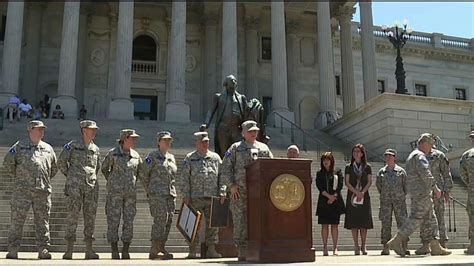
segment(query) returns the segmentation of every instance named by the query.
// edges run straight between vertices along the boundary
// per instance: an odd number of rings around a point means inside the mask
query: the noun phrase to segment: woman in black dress
[[[321,157],[321,170],[317,172],[316,185],[320,192],[317,207],[316,214],[318,217],[318,224],[322,225],[321,233],[323,241],[323,255],[328,256],[327,242],[328,238],[329,225],[331,225],[331,232],[333,243],[333,255],[337,255],[338,227],[340,216],[344,211],[345,208],[341,193],[343,185],[343,178],[340,171],[336,173],[334,171],[335,161],[331,152],[326,152]]]
[[[355,255],[360,255],[361,250],[363,255],[367,255],[366,244],[367,230],[373,228],[373,224],[371,210],[370,196],[368,192],[372,182],[372,174],[370,165],[366,162],[366,152],[364,146],[361,144],[356,144],[352,149],[352,156],[351,163],[346,166],[345,171],[345,183],[348,189],[346,202],[347,202],[344,228],[351,229],[353,238]],[[359,231],[361,238],[361,246],[359,246],[358,239]]]

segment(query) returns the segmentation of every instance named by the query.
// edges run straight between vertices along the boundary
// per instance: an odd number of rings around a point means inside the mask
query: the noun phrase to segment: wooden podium
[[[315,251],[312,240],[312,212],[311,189],[311,160],[297,159],[270,159],[262,158],[249,165],[246,170],[248,219],[248,241],[247,261],[256,262],[310,262],[315,261]]]

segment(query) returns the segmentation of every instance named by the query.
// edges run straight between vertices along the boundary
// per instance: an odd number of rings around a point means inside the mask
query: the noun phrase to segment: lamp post
[[[397,50],[396,65],[396,69],[395,74],[397,82],[397,88],[395,93],[400,94],[408,94],[405,85],[405,73],[403,65],[403,60],[401,56],[400,50],[406,43],[410,36],[413,31],[409,28],[407,29],[408,20],[407,22],[406,18],[403,22],[403,28],[399,27],[398,22],[396,22],[392,30],[387,32],[387,26],[385,25],[382,26],[382,30],[386,33],[389,40]]]

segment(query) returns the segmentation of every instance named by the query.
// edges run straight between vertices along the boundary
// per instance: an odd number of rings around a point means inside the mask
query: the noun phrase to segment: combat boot
[[[390,250],[388,244],[384,244],[383,246],[383,250],[381,251],[381,255],[390,255]]]
[[[45,248],[41,249],[38,253],[38,259],[50,259],[52,258],[51,254],[50,254],[48,249]]]
[[[197,244],[193,243],[189,245],[189,252],[186,258],[187,259],[195,259],[197,258],[196,249],[196,245]]]
[[[112,259],[120,259],[120,255],[118,249],[118,243],[116,242],[111,242],[111,253]]]
[[[238,249],[238,261],[246,261],[246,247],[242,246],[239,246]]]
[[[441,246],[438,240],[436,239],[430,241],[431,254],[432,256],[441,255],[450,255],[451,253],[451,251],[449,251]]]
[[[405,239],[398,233],[387,243],[389,245],[390,249],[394,250],[399,256],[403,257],[407,254],[406,253],[402,245],[402,244]]]
[[[471,242],[469,247],[467,248],[469,249],[464,250],[464,253],[467,255],[474,255],[474,237],[472,240],[471,238]]]
[[[122,259],[130,259],[129,248],[131,243],[129,242],[123,242],[122,255]]]
[[[163,254],[163,255],[162,259],[165,260],[173,259],[173,254],[169,253],[165,248],[165,241],[159,241],[158,244],[158,248],[159,252],[162,252]]]
[[[85,258],[86,260],[93,259],[99,259],[99,255],[97,253],[96,254],[92,248],[92,240],[88,240],[85,242],[86,246]]]
[[[216,251],[215,246],[215,244],[209,244],[208,247],[206,254],[206,257],[209,258],[222,258],[222,255]]]
[[[6,259],[18,259],[18,248],[16,247],[9,247],[8,249],[8,253],[6,255]]]
[[[62,258],[66,260],[71,260],[73,255],[73,251],[74,241],[70,240],[68,240],[67,243],[67,249]]]
[[[149,259],[157,259],[159,257],[158,254],[159,250],[158,249],[158,242],[160,242],[156,240],[152,240],[152,244],[149,252]]]
[[[416,250],[415,253],[417,255],[426,255],[431,253],[430,244],[431,243],[423,243],[421,247]]]

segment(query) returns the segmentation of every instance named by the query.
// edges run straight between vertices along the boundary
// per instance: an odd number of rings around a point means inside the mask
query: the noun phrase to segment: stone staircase
[[[101,127],[96,140],[104,156],[107,150],[112,147],[119,130],[126,127],[136,129],[142,136],[138,144],[137,150],[143,157],[155,147],[154,139],[156,131],[167,129],[173,133],[175,139],[172,150],[178,163],[178,175],[181,169],[181,163],[186,153],[193,150],[193,140],[189,137],[199,125],[194,123],[185,125],[181,124],[134,121],[98,121]],[[61,252],[65,250],[64,235],[66,212],[65,200],[63,192],[65,181],[65,176],[59,173],[52,180],[53,192],[50,224],[52,251]],[[138,184],[137,213],[134,224],[134,238],[130,252],[147,252],[149,248],[152,218],[149,212],[149,207],[142,185]],[[0,239],[0,250],[5,252],[10,222],[10,199],[13,180],[1,169],[0,174]],[[61,146],[70,139],[79,137],[77,121],[46,120],[48,127],[45,139],[53,145],[58,155],[61,150]],[[95,249],[100,252],[109,252],[110,248],[106,240],[107,223],[105,213],[105,178],[100,174],[99,179],[100,188],[99,205],[97,215],[95,233],[96,238]],[[466,212],[457,204],[456,209],[456,222],[457,232],[449,232],[450,241],[449,246],[453,248],[461,248],[467,245],[468,239],[468,220]],[[378,219],[379,197],[374,184],[370,190],[374,228],[368,232],[368,249],[380,249],[380,223]],[[0,162],[8,151],[8,147],[17,139],[19,134],[23,134],[25,125],[21,124],[6,124],[5,130],[0,132]],[[270,145],[275,157],[286,157],[286,148],[290,143],[287,130],[282,133],[276,128],[269,128],[268,131],[272,138]],[[36,251],[32,211],[29,215],[25,224],[21,251]],[[167,245],[172,252],[187,252],[187,243],[173,224]],[[314,177],[319,167],[319,155],[322,150],[316,150],[316,144],[309,142],[307,147],[308,151],[301,151],[301,157],[313,159],[312,174]],[[353,246],[351,232],[343,228],[344,215],[342,216],[339,232],[339,244],[340,250],[352,250]],[[336,167],[343,169],[345,164],[344,157],[344,150],[340,148],[341,144],[332,146],[338,140],[325,136],[329,141],[336,158]],[[467,201],[466,187],[456,179],[452,195],[463,202]],[[320,234],[320,227],[317,223],[317,217],[313,215],[313,241],[317,250],[323,249]],[[416,248],[420,244],[418,232],[410,240],[410,248]],[[312,201],[314,214],[318,193],[316,187],[312,184]],[[78,240],[82,239],[83,221],[80,217],[77,232]],[[75,248],[77,252],[85,250],[83,241],[78,241]],[[383,165],[379,162],[372,162],[373,173]],[[395,220],[392,226],[392,234],[396,232]],[[314,135],[323,134],[316,131]],[[176,214],[173,223],[177,222]],[[296,135],[296,141],[301,136]],[[346,195],[346,188],[342,193]]]

